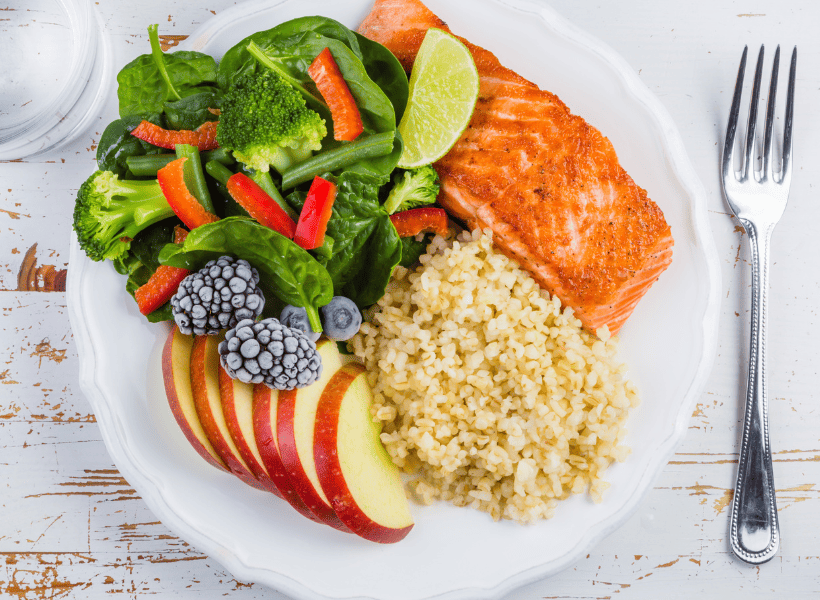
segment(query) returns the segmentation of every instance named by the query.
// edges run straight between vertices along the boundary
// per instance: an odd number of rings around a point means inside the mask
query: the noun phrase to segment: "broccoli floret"
[[[258,171],[267,172],[272,164],[279,173],[311,156],[313,151],[321,150],[321,142],[327,133],[325,122],[318,113],[308,108],[302,95],[279,75],[267,70],[259,74],[249,74],[241,77],[223,97],[217,137],[220,147],[233,151],[234,158]]]
[[[416,169],[395,173],[393,177],[393,187],[384,203],[384,208],[389,214],[435,203],[439,190],[439,180],[437,172],[430,164]]]
[[[120,180],[117,175],[109,171],[97,171],[84,182],[78,192],[74,212],[74,227],[80,246],[93,261],[122,258],[129,250],[131,240],[148,226],[175,215],[164,196],[157,180]]]

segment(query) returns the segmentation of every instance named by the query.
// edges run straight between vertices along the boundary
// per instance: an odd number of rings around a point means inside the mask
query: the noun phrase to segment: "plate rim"
[[[624,59],[606,44],[571,23],[550,7],[532,0],[488,0],[504,8],[529,13],[540,18],[542,26],[593,53],[617,74],[632,98],[644,107],[660,134],[675,178],[692,203],[691,213],[694,229],[694,245],[701,250],[708,277],[708,294],[701,325],[703,345],[700,361],[675,418],[675,427],[661,445],[640,476],[638,485],[628,500],[608,518],[591,526],[573,547],[560,558],[515,573],[488,588],[471,587],[446,590],[424,599],[487,599],[501,597],[519,587],[555,574],[566,568],[582,554],[621,525],[633,514],[685,435],[694,404],[710,373],[717,350],[721,275],[716,248],[708,221],[707,194],[686,152],[682,138],[670,114]],[[143,500],[169,529],[218,562],[239,579],[257,582],[292,596],[314,600],[340,600],[340,596],[329,596],[319,593],[284,573],[249,565],[223,544],[198,531],[166,503],[163,496],[163,485],[142,467],[124,442],[124,436],[98,381],[96,350],[92,343],[87,312],[79,301],[79,292],[90,262],[83,254],[72,231],[66,294],[69,318],[78,352],[80,386],[93,408],[103,440],[117,467],[140,493]],[[203,45],[227,22],[251,17],[256,13],[269,10],[294,0],[260,0],[230,7],[199,26],[177,49],[194,49]],[[149,495],[140,491],[150,487],[154,489]]]

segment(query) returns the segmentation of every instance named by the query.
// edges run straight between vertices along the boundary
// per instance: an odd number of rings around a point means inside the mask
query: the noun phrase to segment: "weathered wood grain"
[[[755,0],[740,6],[730,0],[695,0],[685,3],[561,1],[550,4],[574,23],[614,47],[658,96],[677,123],[694,165],[709,194],[710,220],[722,265],[723,291],[720,343],[713,373],[692,415],[689,434],[635,514],[570,569],[511,594],[508,600],[691,597],[811,598],[820,593],[820,439],[813,420],[818,410],[818,318],[820,237],[815,234],[817,176],[811,167],[820,156],[812,144],[820,127],[815,30],[820,6],[808,0]],[[149,594],[176,598],[285,598],[279,593],[234,580],[217,562],[199,553],[159,523],[110,461],[90,408],[77,385],[77,359],[68,323],[64,293],[37,291],[46,288],[45,265],[57,272],[66,268],[73,195],[92,169],[99,135],[117,108],[111,103],[89,132],[62,151],[27,161],[0,164],[0,382],[0,597],[18,600],[132,598]],[[800,45],[794,184],[790,204],[774,236],[770,338],[770,381],[775,478],[783,542],[780,554],[769,564],[753,569],[734,560],[727,546],[728,514],[736,468],[738,424],[743,415],[739,399],[744,383],[750,281],[744,234],[725,209],[717,183],[717,157],[742,44]],[[145,26],[158,21],[164,48],[171,48],[213,14],[235,4],[228,0],[197,3],[181,0],[104,1],[97,5],[110,37],[114,65],[122,65],[147,49]]]

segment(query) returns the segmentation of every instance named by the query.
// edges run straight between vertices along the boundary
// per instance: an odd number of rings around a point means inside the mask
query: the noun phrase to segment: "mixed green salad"
[[[278,316],[285,304],[305,308],[315,331],[320,325],[318,310],[336,296],[350,297],[361,310],[380,299],[396,265],[414,263],[427,246],[420,234],[439,228],[443,216],[429,214],[438,192],[438,176],[430,165],[409,169],[396,168],[404,146],[397,128],[408,102],[408,75],[391,52],[334,20],[319,16],[294,19],[241,40],[218,61],[209,55],[191,51],[162,52],[155,25],[149,27],[151,50],[125,66],[117,76],[120,117],[105,128],[97,152],[98,170],[80,187],[74,213],[74,228],[81,246],[92,260],[110,260],[127,279],[126,287],[151,322],[173,319],[167,290],[175,286],[167,269],[194,271],[225,254],[246,260],[260,272],[259,284],[267,300],[262,317]]]

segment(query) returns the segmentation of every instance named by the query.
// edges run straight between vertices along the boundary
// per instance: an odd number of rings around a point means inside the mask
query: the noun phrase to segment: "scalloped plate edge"
[[[576,545],[560,559],[514,574],[490,588],[464,588],[447,590],[424,599],[473,600],[498,598],[522,586],[552,575],[566,568],[625,521],[634,511],[685,435],[694,404],[709,375],[717,347],[717,329],[719,310],[720,271],[715,247],[708,222],[706,193],[685,151],[682,139],[669,113],[638,77],[626,61],[605,44],[568,22],[551,8],[523,0],[492,0],[502,6],[537,16],[557,34],[590,50],[613,69],[627,85],[634,99],[644,106],[661,133],[676,179],[692,200],[696,240],[703,253],[709,280],[709,294],[703,315],[702,327],[703,353],[697,370],[677,414],[674,430],[664,442],[641,476],[639,487],[627,502],[612,516],[592,526]],[[104,442],[116,465],[135,488],[153,488],[157,494],[140,494],[147,505],[172,531],[221,564],[239,579],[258,582],[288,594],[312,600],[342,600],[338,598],[318,594],[305,584],[275,570],[250,567],[219,542],[201,533],[191,526],[164,501],[162,484],[151,476],[123,443],[122,426],[113,415],[97,380],[96,371],[97,361],[85,311],[71,298],[78,298],[88,264],[72,232],[67,290],[69,318],[78,349],[80,386],[94,409]],[[202,46],[225,22],[237,17],[248,18],[255,12],[266,11],[290,0],[260,2],[250,13],[247,5],[231,7],[198,28],[178,49],[192,49]]]

